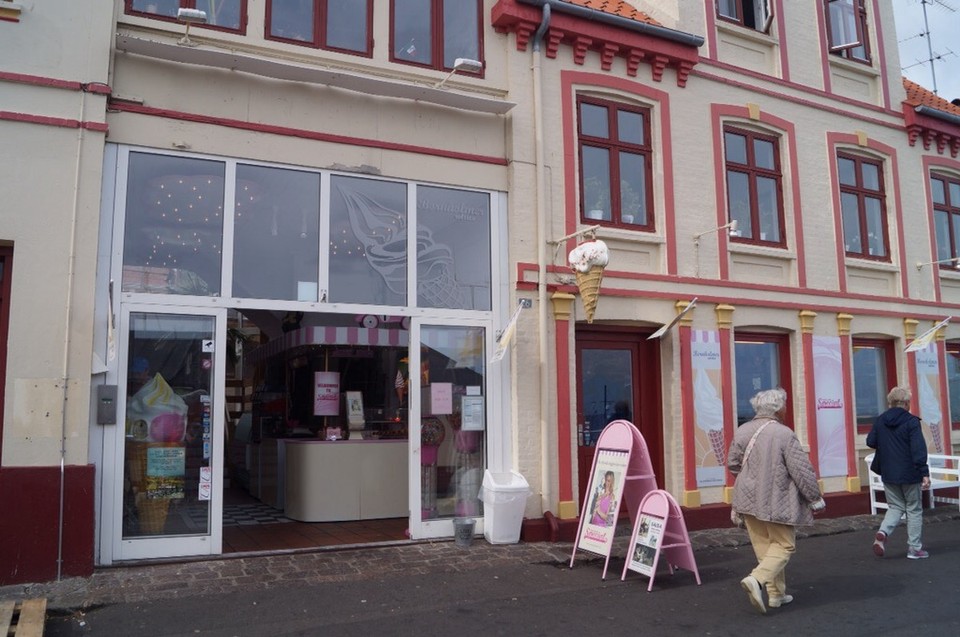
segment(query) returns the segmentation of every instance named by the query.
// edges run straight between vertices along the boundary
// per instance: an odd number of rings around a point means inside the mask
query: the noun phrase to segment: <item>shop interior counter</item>
[[[322,522],[407,517],[409,512],[408,491],[408,453],[407,440],[359,440],[333,441],[298,439],[286,439],[285,444],[285,515],[291,519],[307,522]]]

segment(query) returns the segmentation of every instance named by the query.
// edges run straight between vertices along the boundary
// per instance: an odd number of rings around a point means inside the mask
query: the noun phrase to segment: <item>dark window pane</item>
[[[242,0],[196,0],[196,8],[205,11],[207,16],[207,24],[237,30],[241,28],[241,4]]]
[[[314,42],[314,0],[274,0],[271,4],[271,20],[270,32],[271,36],[307,42]]]
[[[852,160],[842,157],[838,157],[838,172],[839,180],[842,185],[847,185],[854,186],[857,184],[856,175],[856,163]]]
[[[757,190],[760,225],[760,240],[779,243],[780,239],[779,203],[776,180],[763,177],[757,177]]]
[[[771,170],[775,170],[775,146],[771,141],[760,139],[754,139],[754,155],[755,165],[760,168]]]
[[[862,163],[863,188],[871,190],[879,190],[879,171],[877,166],[869,163]]]
[[[880,200],[868,197],[865,201],[868,239],[868,255],[886,257],[886,252],[882,212],[882,208]]]
[[[737,19],[737,6],[740,0],[718,0],[717,4],[719,15],[733,19]]]
[[[122,291],[211,296],[219,296],[221,288],[221,267],[224,183],[225,166],[223,162],[131,152],[129,158],[125,223]],[[251,205],[262,197],[262,192],[247,192]]]
[[[854,195],[847,193],[841,193],[841,205],[843,224],[845,247],[846,252],[859,253],[862,251],[861,240],[861,232],[859,215],[858,198]]]
[[[318,301],[320,174],[281,169],[241,165],[237,167],[237,202],[234,225],[234,256],[233,295],[239,297],[309,301]],[[262,193],[260,201],[245,202],[247,191]]]
[[[873,420],[881,413],[886,410],[886,395],[888,388],[884,350],[878,347],[860,346],[853,346],[853,362],[856,414],[857,422],[861,424],[872,424]]]
[[[581,134],[593,137],[604,138],[609,138],[608,115],[608,110],[606,107],[585,103],[581,103],[581,117],[580,122],[581,130]]]
[[[952,215],[951,218],[953,222],[953,253],[950,255],[950,249],[949,242],[946,246],[946,252],[948,253],[944,258],[948,258],[960,256],[960,215]],[[939,236],[938,238],[938,252],[939,250]]]
[[[730,162],[747,165],[747,155],[746,138],[745,136],[729,132],[726,132],[724,136],[725,142],[725,152],[727,162]]]
[[[953,350],[947,352],[946,362],[949,391],[949,402],[951,417],[952,422],[960,422],[960,351]]]
[[[583,146],[582,153],[583,186],[584,194],[584,213],[588,219],[611,221],[611,209],[610,158],[608,149]]]
[[[132,0],[131,5],[132,10],[159,16],[176,17],[179,6],[179,0]]]
[[[754,238],[752,223],[750,204],[749,179],[747,174],[731,171],[727,171],[727,183],[729,203],[730,221],[738,221],[738,230],[742,238]]]
[[[646,184],[645,157],[642,155],[620,152],[620,174],[621,184],[620,195],[621,221],[628,224],[647,225],[646,196]]]
[[[430,0],[394,0],[394,54],[397,59],[424,64],[428,64],[432,61],[431,6]]]
[[[761,342],[735,342],[737,420],[738,424],[748,421],[754,416],[754,411],[749,400],[760,391],[780,387],[780,374],[779,349],[777,343]]]
[[[368,18],[367,14],[368,4],[367,0],[327,0],[326,46],[330,47],[366,53],[368,41],[367,32]]]
[[[633,413],[633,363],[631,349],[590,349],[583,347],[581,354],[581,376],[580,383],[583,393],[582,400],[584,415],[584,445],[594,444],[605,426],[615,418],[617,403],[626,404],[625,410],[629,413]]]
[[[950,226],[948,214],[942,211],[935,211],[934,215],[937,249],[937,260],[951,258],[951,253]]]
[[[456,58],[465,58],[479,61],[479,30],[477,4],[476,0],[443,0],[443,36],[444,58],[443,63],[445,68],[453,68]]]
[[[644,119],[642,114],[629,111],[618,110],[617,115],[618,138],[621,142],[630,143],[641,145],[645,144],[644,137]]]
[[[946,204],[946,193],[943,180],[931,178],[930,183],[932,199],[935,204]]]

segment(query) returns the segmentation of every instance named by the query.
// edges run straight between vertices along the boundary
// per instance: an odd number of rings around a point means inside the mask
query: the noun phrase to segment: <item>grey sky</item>
[[[948,100],[960,98],[960,0],[926,0],[927,24],[929,28],[929,39],[923,34],[928,30],[924,23],[924,8],[922,0],[892,0],[895,16],[902,71],[902,75],[930,90],[935,88],[929,60],[931,56],[930,46],[934,58],[933,67],[935,72],[937,95]]]

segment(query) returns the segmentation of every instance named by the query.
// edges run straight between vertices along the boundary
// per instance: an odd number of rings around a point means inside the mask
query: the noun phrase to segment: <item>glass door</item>
[[[409,375],[414,407],[409,421],[411,534],[415,538],[452,536],[454,518],[477,518],[475,532],[482,532],[482,507],[478,496],[486,463],[488,415],[492,412],[487,377],[486,326],[479,325],[419,324],[415,322],[412,342],[411,351],[411,369],[420,371]]]
[[[124,415],[117,428],[114,442],[113,558],[121,560],[221,553],[222,473],[224,412],[223,397],[226,312],[221,310],[174,313],[148,306],[141,308],[125,308],[121,315],[121,339],[124,343],[120,373],[120,413]]]

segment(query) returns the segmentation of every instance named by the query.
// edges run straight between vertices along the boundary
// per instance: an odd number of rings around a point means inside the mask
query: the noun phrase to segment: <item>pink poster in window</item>
[[[339,389],[339,372],[315,372],[314,389],[314,415],[321,416],[332,416],[339,415],[340,396]]]
[[[844,381],[839,337],[831,336],[813,336],[814,379],[816,403],[816,420],[819,468],[821,477],[847,476],[847,444],[845,432]]]

